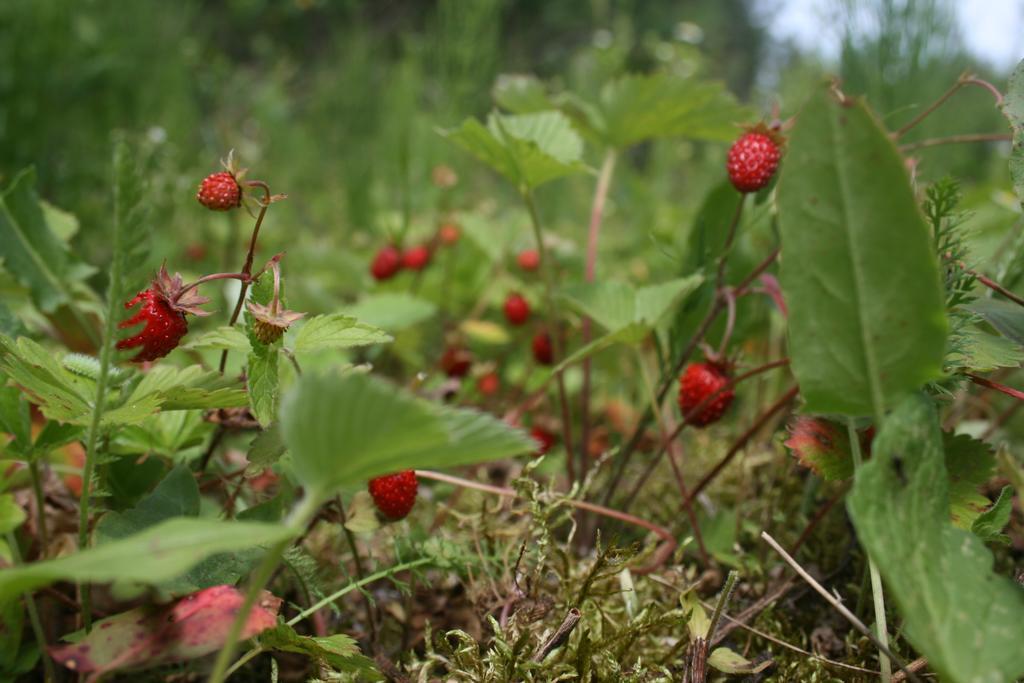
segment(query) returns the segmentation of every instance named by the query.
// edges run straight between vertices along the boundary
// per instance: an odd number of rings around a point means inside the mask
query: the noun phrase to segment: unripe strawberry
[[[472,365],[473,357],[472,353],[468,350],[462,347],[456,346],[449,346],[443,353],[439,363],[442,370],[450,377],[460,378],[465,376],[469,371]]]
[[[692,363],[687,366],[680,378],[679,405],[684,417],[703,403],[704,407],[688,418],[688,423],[698,427],[703,427],[718,421],[731,404],[734,398],[733,389],[722,389],[729,383],[729,377],[720,366],[712,363]],[[713,395],[716,395],[705,403],[703,402]]]
[[[216,211],[226,211],[241,205],[242,199],[242,189],[233,173],[226,171],[222,171],[207,176],[200,184],[196,197],[201,204],[209,209]]]
[[[500,389],[500,378],[497,372],[491,371],[479,377],[477,381],[477,388],[480,393],[485,396],[491,396],[497,393]]]
[[[387,245],[379,250],[372,261],[370,270],[373,277],[378,281],[382,281],[390,279],[402,269],[402,256],[398,249],[392,245]]]
[[[534,425],[530,431],[530,435],[538,445],[537,449],[533,453],[534,457],[539,457],[548,453],[558,440],[557,435],[550,431],[538,425]]]
[[[401,472],[375,478],[369,481],[368,489],[377,507],[385,518],[394,521],[401,520],[407,516],[414,505],[418,489],[418,481],[414,470],[406,470]]]
[[[504,303],[504,314],[508,322],[515,327],[526,323],[530,316],[531,310],[529,304],[526,299],[517,293],[513,293],[508,295]]]
[[[768,185],[776,171],[781,157],[782,138],[761,123],[742,135],[730,148],[727,159],[727,169],[730,180],[736,189],[743,193],[755,192]]]
[[[416,271],[421,271],[428,265],[431,259],[431,253],[428,247],[421,245],[406,250],[402,256],[402,264],[405,268]]]
[[[554,356],[552,342],[550,335],[546,332],[539,332],[533,337],[531,345],[533,356],[537,363],[544,365],[551,365],[554,361]]]
[[[304,313],[295,312],[272,305],[263,305],[248,301],[247,308],[253,320],[253,333],[262,344],[271,344],[280,339],[291,325],[303,317]]]
[[[439,241],[446,246],[450,246],[456,244],[460,238],[461,233],[457,225],[449,222],[441,225],[438,232]]]
[[[534,272],[539,268],[540,262],[540,257],[537,250],[529,249],[519,253],[517,257],[517,262],[520,268],[527,272]]]

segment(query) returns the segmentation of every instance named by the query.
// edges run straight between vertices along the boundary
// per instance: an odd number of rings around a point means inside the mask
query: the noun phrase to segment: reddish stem
[[[213,281],[227,279],[236,279],[246,283],[250,281],[250,275],[246,273],[217,273],[200,277],[192,283],[182,288],[176,295],[175,302],[184,294],[196,288],[202,284]]]
[[[659,537],[662,541],[648,565],[632,571],[636,574],[648,574],[660,567],[671,555],[677,546],[677,542],[670,531],[652,522],[621,511],[580,500],[567,498],[562,500],[565,504],[575,508],[585,510],[646,529]],[[416,470],[416,476],[431,479],[504,497],[519,498],[519,494],[513,489],[486,484],[429,470]]]
[[[1020,391],[999,383],[971,373],[966,373],[966,376],[974,383],[987,388],[993,389],[1020,401],[1024,401],[1024,392]]]
[[[264,198],[252,232],[245,262],[241,272],[250,276],[256,246],[260,229],[267,210],[272,201],[272,196],[268,184],[262,181],[255,180],[244,183],[249,187],[257,187],[263,190]],[[229,326],[233,326],[237,321],[244,303],[248,288],[249,282],[243,281],[236,304],[229,322]],[[225,370],[229,351],[225,349],[222,353],[219,365],[219,370],[222,375]]]

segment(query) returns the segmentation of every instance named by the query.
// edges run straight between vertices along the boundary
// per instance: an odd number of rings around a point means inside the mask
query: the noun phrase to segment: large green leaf
[[[95,583],[122,581],[154,585],[176,578],[212,554],[237,552],[248,548],[280,542],[292,536],[294,531],[282,525],[250,522],[226,522],[202,519],[177,518],[161,523],[141,533],[61,558],[0,571],[0,604],[24,592],[62,580]]]
[[[957,334],[955,348],[947,357],[947,363],[954,368],[964,368],[980,372],[988,372],[1003,367],[1019,367],[1024,358],[1024,348],[1010,339],[988,333],[975,327],[968,327]]]
[[[1024,590],[1009,579],[992,573],[992,556],[979,538],[948,523],[949,489],[937,416],[932,400],[916,394],[902,402],[887,419],[874,444],[874,457],[859,470],[847,503],[859,537],[889,588],[887,595],[897,604],[903,617],[906,637],[944,680],[956,683],[1002,683],[1024,674]]]
[[[600,118],[594,122],[596,130],[606,145],[619,148],[624,148],[647,139],[680,136],[694,139],[728,141],[736,137],[736,123],[749,119],[750,113],[738,104],[722,83],[686,78],[665,72],[646,75],[628,75],[604,85],[596,109]]]
[[[582,160],[582,140],[564,115],[556,110],[517,115],[504,115],[494,112],[488,117],[487,126],[475,119],[467,119],[458,128],[442,133],[448,138],[471,153],[520,189],[531,189],[551,180],[585,170]]]
[[[305,374],[284,400],[281,409],[281,428],[285,444],[291,452],[295,475],[301,483],[317,495],[326,495],[337,487],[364,482],[373,477],[407,468],[438,468],[496,459],[531,451],[534,446],[526,435],[491,417],[471,410],[460,410],[437,405],[406,393],[384,382],[361,373],[348,372],[343,374]]]
[[[1017,66],[1010,78],[1007,92],[1004,100],[1003,111],[1011,125],[1013,135],[1012,150],[1009,162],[1009,167],[1015,191],[1024,207],[1024,59]]]
[[[110,512],[103,516],[97,526],[96,533],[98,546],[128,538],[166,521],[176,518],[197,518],[200,513],[200,492],[194,476],[187,465],[179,465],[170,471],[151,493],[138,502],[135,506],[122,512]],[[166,592],[179,595],[216,585],[232,584],[250,570],[259,558],[259,550],[252,548],[228,553],[218,553],[204,559],[185,572],[166,582],[161,582],[161,588]]]
[[[198,350],[226,350],[240,352],[248,354],[251,349],[249,341],[245,333],[237,327],[221,326],[187,342],[182,348]]]
[[[781,283],[789,309],[789,346],[794,370],[808,411],[860,415],[881,411],[901,396],[940,376],[947,333],[943,291],[926,224],[920,212],[903,163],[891,139],[861,101],[838,104],[824,88],[805,106],[794,127],[778,188],[783,253]]]
[[[354,317],[338,313],[312,317],[301,326],[294,340],[294,352],[299,353],[332,349],[338,349],[392,342],[391,336],[379,328],[359,321]]]
[[[27,288],[36,306],[46,312],[52,312],[59,306],[72,301],[71,280],[80,280],[92,272],[75,258],[66,245],[51,228],[45,211],[34,190],[36,176],[34,170],[28,169],[16,175],[0,196],[0,257],[5,269]]]

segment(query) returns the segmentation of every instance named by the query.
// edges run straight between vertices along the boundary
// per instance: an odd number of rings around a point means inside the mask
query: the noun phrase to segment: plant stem
[[[44,669],[44,680],[48,683],[56,680],[56,673],[48,651],[45,635],[33,593],[29,592],[24,595],[25,604],[31,627],[42,657]],[[16,536],[13,531],[5,534],[6,539],[11,555],[13,565],[18,566],[22,564],[22,558]]]
[[[245,184],[250,187],[257,187],[263,190],[264,198],[251,235],[246,258],[241,272],[247,276],[251,275],[252,265],[259,232],[267,210],[271,202],[271,194],[269,186],[264,181],[249,181]],[[245,299],[249,284],[248,280],[243,280],[236,304],[229,322],[229,326],[234,326],[239,316]],[[229,351],[225,349],[222,353],[219,365],[219,370],[222,375],[225,370]]]
[[[225,279],[236,279],[241,281],[246,284],[250,281],[250,275],[246,273],[215,273],[198,278],[197,280],[182,288],[178,294],[178,297],[196,288],[202,284],[213,281]]]
[[[732,569],[727,576],[725,585],[721,593],[710,621],[706,638],[709,642],[713,640],[718,625],[723,615],[725,609],[730,599],[736,583],[738,579],[738,572]]]
[[[868,556],[868,562],[876,626],[876,633],[880,645],[879,658],[882,683],[890,683],[892,674],[890,661],[886,653],[889,644],[888,637],[883,588],[878,570],[872,558]],[[847,428],[855,471],[860,469],[862,461],[859,436],[852,418],[847,418]]]
[[[949,144],[955,144],[979,142],[985,142],[1008,141],[1012,140],[1012,134],[992,133],[994,134],[965,134],[934,138],[930,138],[916,142],[898,146],[899,151],[905,153],[918,149]]]
[[[966,73],[959,77],[957,81],[946,92],[909,122],[893,133],[892,137],[897,140],[940,107],[959,90],[967,85],[976,85],[989,91],[995,98],[997,107],[1001,107],[1003,102],[1003,95],[993,84]]]
[[[293,539],[286,539],[270,547],[250,578],[245,598],[232,624],[225,641],[218,654],[212,671],[208,679],[208,683],[223,683],[238,640],[247,621],[251,610],[258,600],[262,591],[278,566],[285,551],[292,543]],[[289,515],[285,524],[295,532],[296,537],[302,533],[319,508],[321,497],[308,491],[305,496]]]
[[[974,277],[985,286],[1009,299],[1020,306],[1024,306],[1024,298],[1020,297],[999,283],[976,271],[967,267],[962,262],[960,264],[966,272]]]
[[[563,356],[561,340],[557,327],[559,317],[554,294],[554,279],[552,263],[548,256],[543,237],[541,223],[532,191],[527,188],[522,191],[522,198],[528,210],[540,258],[540,265],[544,281],[546,305],[545,314],[554,357],[553,361],[556,366]],[[573,464],[573,446],[570,410],[562,371],[558,370],[556,374],[561,412],[563,438],[567,456],[566,460],[567,474],[570,485],[576,481],[575,468]]]
[[[667,450],[670,446],[671,442],[654,390],[644,359],[640,350],[636,348],[636,356],[649,406],[655,416],[655,422]],[[710,559],[692,505],[686,505],[685,510],[697,543],[702,562],[706,565],[710,565]],[[668,452],[668,458],[677,482],[681,500],[689,500],[688,491],[682,474],[672,454]]]
[[[337,502],[341,520],[343,532],[346,538],[347,543],[352,553],[356,574],[359,581],[365,578],[365,573],[357,545],[353,534],[347,526],[347,516],[342,501],[338,497]],[[374,650],[377,645],[378,631],[376,621],[373,602],[367,594],[363,595],[366,611],[368,624],[371,634],[371,642]]]
[[[1024,392],[1012,388],[1002,384],[979,376],[972,373],[967,373],[967,377],[974,383],[987,388],[993,389],[1011,397],[1019,401],[1024,401]]]
[[[46,551],[49,545],[49,540],[45,514],[45,498],[42,483],[38,459],[36,455],[32,454],[29,461],[29,469],[34,496],[36,500],[37,514],[37,524],[42,557],[45,557]]]
[[[615,167],[617,155],[615,148],[609,148],[604,157],[594,194],[588,231],[588,238],[586,254],[585,282],[593,282],[595,275],[599,235],[603,217],[605,204]],[[590,430],[591,359],[588,355],[582,362],[583,377],[581,397],[581,428],[580,477],[585,478],[589,466],[588,449]],[[582,321],[582,345],[586,346],[591,341],[591,329],[592,321],[585,315]]]

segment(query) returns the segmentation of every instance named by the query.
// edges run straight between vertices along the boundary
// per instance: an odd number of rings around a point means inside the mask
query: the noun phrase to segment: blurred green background
[[[743,0],[387,0],[229,0],[221,1],[8,0],[0,4],[0,178],[4,184],[25,165],[38,167],[40,195],[80,218],[74,247],[89,263],[106,263],[110,197],[108,178],[111,134],[119,129],[139,141],[145,153],[153,204],[154,263],[193,273],[236,267],[241,258],[237,232],[248,230],[248,217],[211,214],[194,202],[195,185],[233,148],[252,178],[264,179],[290,199],[273,207],[263,238],[262,257],[287,248],[289,268],[301,267],[304,277],[291,290],[295,305],[304,310],[331,310],[371,285],[367,270],[371,253],[390,236],[408,233],[407,241],[425,240],[445,211],[482,211],[498,220],[509,190],[436,132],[472,115],[483,116],[493,107],[492,88],[501,73],[533,73],[555,90],[591,95],[617,74],[665,69],[723,80],[735,95],[766,117],[776,105],[784,118],[794,113],[810,88],[829,74],[839,75],[848,94],[864,94],[890,127],[904,123],[969,69],[1003,87],[1010,68],[989,66],[968,51],[950,1],[843,0],[821,3],[822,32],[840,41],[833,58],[774,35],[771,16],[787,3]],[[645,280],[648,270],[679,270],[663,252],[682,253],[694,216],[709,190],[721,182],[725,145],[666,140],[634,149],[618,168],[602,250],[629,255],[630,275]],[[1005,149],[991,143],[921,151],[916,173],[925,180],[951,174],[963,182],[976,215],[979,257],[997,253],[1017,212],[1005,174]],[[1006,130],[990,97],[979,89],[962,93],[908,137],[908,141],[946,134]],[[583,175],[540,194],[548,227],[581,244],[594,179]],[[443,194],[429,180],[438,163],[454,167],[461,182]],[[598,151],[590,149],[589,164],[599,166]]]

